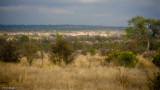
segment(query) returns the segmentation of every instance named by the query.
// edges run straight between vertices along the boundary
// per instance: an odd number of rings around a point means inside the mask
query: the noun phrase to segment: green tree
[[[152,38],[156,38],[156,35],[159,35],[160,25],[160,20],[157,20],[148,18],[144,18],[141,16],[137,16],[132,18],[128,21],[129,26],[125,28],[126,35],[125,36],[129,38],[138,40],[139,41],[143,41],[144,43],[144,40],[147,44],[146,49],[148,52],[150,48],[150,41]]]
[[[24,55],[25,57],[26,55],[27,61],[29,64],[30,65],[34,64],[33,63],[33,61],[36,57],[38,48],[37,47],[35,43],[29,42],[27,43],[25,43],[24,46]]]
[[[58,64],[59,64],[63,61],[67,64],[71,63],[72,62],[74,58],[73,51],[70,46],[68,42],[63,39],[62,40],[62,35],[58,34],[57,35],[56,42],[55,43],[51,45],[51,55],[50,59],[53,63]]]
[[[146,24],[148,29],[151,30],[152,34],[152,38],[154,38],[158,36],[159,34],[160,36],[160,20],[158,20],[154,19],[149,18],[145,19]]]

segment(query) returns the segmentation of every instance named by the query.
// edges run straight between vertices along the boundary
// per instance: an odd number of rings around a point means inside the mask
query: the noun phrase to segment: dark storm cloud
[[[159,18],[160,16],[160,0],[0,0],[0,24],[81,24],[97,25],[118,26],[126,26],[127,24],[127,20],[134,16],[139,15],[149,18]]]

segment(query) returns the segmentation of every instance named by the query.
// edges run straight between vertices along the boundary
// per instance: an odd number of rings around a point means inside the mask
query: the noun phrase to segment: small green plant
[[[136,63],[138,62],[138,58],[136,58],[136,57],[132,52],[128,51],[120,52],[122,51],[116,51],[114,52],[109,54],[108,56],[108,60],[112,61],[117,65],[129,67],[135,67]]]

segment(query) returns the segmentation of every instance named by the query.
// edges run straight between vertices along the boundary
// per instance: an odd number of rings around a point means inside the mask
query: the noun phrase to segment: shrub
[[[158,54],[153,57],[153,61],[152,61],[156,66],[160,68],[160,53]]]
[[[117,60],[118,56],[119,57],[121,53],[121,51],[116,51],[114,52],[109,54],[108,56],[110,60]]]
[[[110,53],[108,56],[108,58],[111,62],[112,61],[116,64],[122,66],[131,67],[135,67],[135,66],[138,61],[138,60],[134,54],[132,52],[128,51],[123,52],[119,51],[115,51],[117,52]]]
[[[20,38],[20,42],[29,42],[29,37],[26,35],[22,35]]]
[[[17,50],[17,49],[14,45],[7,43],[3,45],[0,50],[0,60],[4,61],[5,62],[15,62],[15,63],[20,61],[20,55]]]

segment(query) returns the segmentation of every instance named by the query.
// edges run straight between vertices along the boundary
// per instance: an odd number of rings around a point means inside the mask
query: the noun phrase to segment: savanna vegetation
[[[33,34],[11,34],[3,31],[0,35],[0,87],[11,86],[16,89],[31,90],[51,90],[58,89],[62,90],[66,89],[81,90],[83,89],[88,90],[122,90],[126,89],[141,90],[160,90],[160,74],[158,73],[160,69],[160,20],[153,19],[149,18],[144,18],[140,16],[136,16],[128,21],[128,27],[126,27],[124,31],[122,30],[105,30],[104,27],[100,27],[104,30],[80,30],[88,27],[84,26],[79,29],[76,29],[76,31],[88,33],[84,35],[78,35],[73,31],[67,30],[52,32],[47,30],[50,34],[45,35],[41,33]],[[34,26],[24,26],[19,29],[23,30],[24,27],[31,28]],[[37,26],[37,28],[41,27],[42,28],[46,26]],[[1,30],[5,26],[0,26]],[[71,36],[68,32],[73,32]],[[17,28],[13,25],[15,31]],[[65,26],[68,28],[72,28],[73,27]],[[58,28],[58,26],[54,26],[54,28]],[[30,31],[26,33],[34,33]],[[11,26],[7,28],[11,29]],[[64,29],[66,27],[60,27]],[[95,26],[90,28],[95,28]]]

